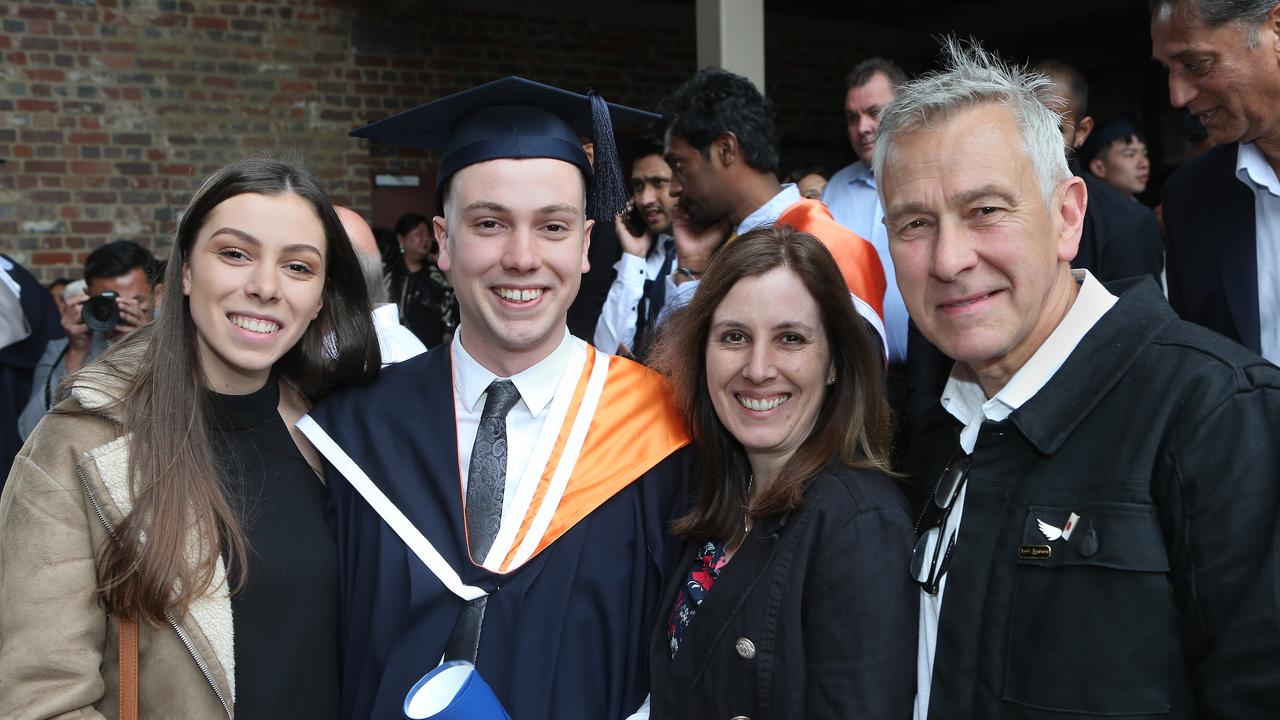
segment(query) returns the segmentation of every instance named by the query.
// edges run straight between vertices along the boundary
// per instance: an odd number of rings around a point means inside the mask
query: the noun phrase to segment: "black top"
[[[459,309],[454,291],[444,274],[437,266],[425,259],[417,272],[410,272],[403,258],[398,257],[387,272],[391,297],[399,309],[401,324],[408,328],[428,349],[442,344],[451,339],[459,320]]]
[[[335,540],[325,520],[326,498],[324,485],[303,458],[277,410],[280,386],[274,375],[263,388],[243,397],[211,393],[213,444],[234,509],[240,514],[250,545],[247,584],[232,600],[235,643],[236,720],[292,717],[339,718],[338,581]]]

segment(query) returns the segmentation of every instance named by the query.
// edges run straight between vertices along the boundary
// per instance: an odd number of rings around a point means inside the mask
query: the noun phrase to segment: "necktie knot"
[[[482,418],[505,418],[520,398],[519,392],[515,385],[509,380],[494,380],[487,389],[487,395],[484,407],[482,411]]]

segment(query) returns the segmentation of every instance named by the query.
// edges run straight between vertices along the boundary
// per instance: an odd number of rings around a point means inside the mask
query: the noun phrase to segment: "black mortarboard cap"
[[[1126,110],[1112,116],[1097,125],[1077,152],[1082,164],[1087,165],[1105,148],[1116,140],[1134,137],[1143,140],[1143,135],[1138,129],[1142,123],[1136,111]]]
[[[623,207],[628,197],[617,155],[614,129],[648,125],[661,116],[649,112],[606,102],[593,92],[583,95],[518,77],[508,77],[437,99],[353,130],[350,135],[388,144],[440,151],[436,188],[437,208],[442,209],[442,192],[449,178],[460,169],[479,162],[503,158],[555,158],[577,166],[588,180],[588,215],[598,221],[610,221]],[[594,171],[580,142],[581,137],[590,137],[594,145]]]

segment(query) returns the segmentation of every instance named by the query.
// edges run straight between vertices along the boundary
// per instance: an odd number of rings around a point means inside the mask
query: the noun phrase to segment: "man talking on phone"
[[[654,332],[658,312],[664,304],[666,286],[664,279],[677,268],[676,242],[671,232],[676,200],[670,193],[671,170],[663,157],[663,142],[658,134],[644,133],[632,145],[632,163],[629,177],[631,197],[627,210],[616,218],[614,224],[623,252],[621,259],[615,264],[616,278],[611,286],[595,330],[594,343],[602,351],[632,357],[643,361]]]

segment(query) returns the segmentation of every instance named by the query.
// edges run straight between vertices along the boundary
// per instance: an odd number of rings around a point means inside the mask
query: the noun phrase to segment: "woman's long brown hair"
[[[783,226],[770,226],[751,231],[719,250],[690,303],[665,320],[651,364],[668,376],[677,402],[686,418],[700,458],[702,477],[693,510],[675,524],[673,531],[684,539],[721,540],[734,545],[742,539],[744,512],[763,517],[799,508],[806,482],[837,458],[849,466],[887,470],[891,439],[890,412],[882,391],[882,360],[870,330],[854,309],[847,287],[831,253],[814,236]],[[743,447],[725,428],[716,413],[708,390],[705,360],[713,314],[738,280],[785,267],[797,274],[819,308],[837,379],[828,389],[812,431],[782,469],[776,481],[754,501],[749,496],[750,467]]]
[[[181,617],[191,601],[211,591],[220,555],[226,559],[227,579],[233,593],[243,586],[249,546],[241,520],[228,499],[211,445],[205,380],[197,352],[197,335],[186,296],[182,291],[182,273],[204,219],[222,201],[243,193],[298,195],[312,206],[326,231],[326,255],[322,310],[300,339],[276,364],[279,373],[313,403],[339,385],[368,380],[378,371],[380,358],[364,281],[353,250],[328,197],[316,177],[294,164],[265,158],[249,158],[230,164],[207,179],[194,195],[179,224],[165,276],[164,299],[156,321],[119,342],[101,360],[82,371],[87,377],[99,373],[128,381],[129,388],[118,404],[129,439],[129,467],[133,507],[117,529],[118,543],[106,543],[97,554],[99,592],[110,612],[160,623],[168,610]]]

